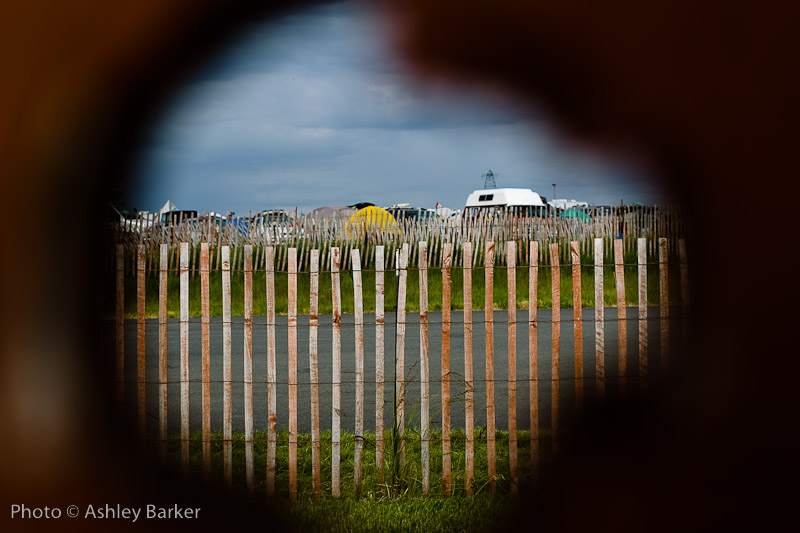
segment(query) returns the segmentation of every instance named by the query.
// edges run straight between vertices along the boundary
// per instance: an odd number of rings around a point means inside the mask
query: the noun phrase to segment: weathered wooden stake
[[[230,247],[226,245],[221,248],[222,286],[223,339],[223,418],[224,478],[226,487],[230,490],[232,486],[232,470],[233,466],[232,449],[232,387],[231,380],[232,376],[231,365],[232,338],[231,333],[231,308]]]
[[[489,482],[489,494],[494,497],[496,490],[496,440],[494,362],[493,329],[493,288],[494,242],[488,241],[485,245],[485,257],[484,261],[485,273],[485,363],[487,425],[486,426],[487,438],[487,467]]]
[[[310,290],[309,343],[309,361],[311,388],[311,420],[312,442],[312,480],[314,499],[321,499],[321,459],[319,395],[318,335],[319,315],[319,249],[312,249],[310,256]]]
[[[116,248],[116,364],[117,398],[121,410],[124,403],[124,306],[124,278],[125,262],[124,246],[120,244]]]
[[[395,426],[398,430],[400,441],[400,454],[399,461],[401,471],[405,466],[405,445],[404,434],[405,430],[404,417],[405,382],[404,375],[404,354],[406,319],[406,308],[407,272],[409,253],[408,243],[403,243],[399,256],[398,271],[399,269],[397,317],[395,352]]]
[[[552,344],[551,377],[552,386],[551,395],[551,415],[552,437],[553,449],[556,450],[558,439],[559,417],[559,391],[560,387],[559,376],[560,348],[560,275],[559,248],[558,243],[551,243],[550,248],[551,274],[552,306]]]
[[[376,287],[375,295],[376,323],[375,335],[376,339],[376,437],[376,463],[378,484],[384,483],[384,419],[385,355],[384,343],[385,335],[385,314],[384,310],[385,302],[384,273],[384,246],[380,245],[376,247],[375,255]]]
[[[357,498],[361,496],[364,422],[364,329],[363,306],[363,295],[360,250],[354,247],[351,251],[351,259],[354,293],[354,318],[355,340],[355,425],[354,458],[354,484]]]
[[[509,461],[511,481],[511,494],[515,496],[518,492],[519,479],[518,474],[517,438],[517,422],[516,411],[517,393],[516,370],[516,251],[516,241],[508,241],[506,248],[508,307],[508,378],[508,421],[509,443]]]
[[[539,464],[539,413],[538,400],[539,396],[538,383],[538,276],[539,242],[531,241],[529,245],[529,320],[528,324],[529,332],[529,405],[530,429],[531,477],[537,480]]]
[[[465,451],[465,489],[468,496],[473,495],[474,465],[474,401],[473,378],[473,341],[472,300],[472,243],[466,240],[463,244],[463,255],[462,259],[463,277],[464,336],[464,356],[465,402],[465,428],[466,432]]]
[[[268,498],[273,497],[275,489],[277,434],[277,398],[275,324],[275,285],[274,281],[275,267],[275,248],[271,246],[265,249],[265,273],[267,318],[267,377],[268,399],[268,441],[266,471],[266,493]]]
[[[290,501],[295,501],[297,497],[297,433],[298,429],[297,396],[297,248],[288,248],[288,302],[287,306],[288,340],[289,418],[289,491]]]
[[[453,249],[452,243],[443,243],[442,272],[442,339],[441,366],[442,438],[443,495],[447,497],[451,496],[451,478],[450,399],[450,349],[451,305],[451,272]]]
[[[180,243],[180,262],[179,266],[180,284],[180,333],[181,359],[180,366],[181,404],[181,465],[183,474],[188,476],[189,464],[189,438],[190,430],[189,407],[189,296],[188,243]]]
[[[622,239],[615,239],[614,244],[615,270],[615,275],[617,298],[618,343],[618,365],[619,387],[620,394],[623,398],[626,392],[627,372],[627,359],[626,296],[625,289],[623,249],[624,244]]]
[[[203,474],[206,482],[210,481],[211,471],[211,395],[210,372],[210,305],[209,282],[209,247],[207,242],[202,242],[200,249],[201,307],[202,376],[202,420]]]
[[[605,394],[605,364],[604,341],[604,277],[603,252],[604,244],[602,238],[595,238],[594,243],[595,277],[595,356],[596,392],[598,401],[603,401]]]
[[[638,238],[638,312],[639,326],[638,330],[639,350],[639,374],[641,385],[644,388],[646,384],[648,369],[647,309],[647,242],[646,238]]]
[[[243,373],[245,438],[246,484],[248,492],[252,492],[254,488],[254,451],[253,446],[254,421],[252,387],[252,314],[253,310],[252,263],[252,245],[244,245],[244,312]]]
[[[145,364],[146,354],[146,259],[145,246],[140,244],[137,249],[137,388],[138,410],[138,420],[140,437],[144,438],[146,431],[146,366]]]
[[[575,381],[576,409],[578,413],[582,413],[584,389],[583,346],[582,307],[581,271],[579,242],[575,241],[570,241],[570,249],[572,268],[573,308],[573,314]]]
[[[668,245],[667,238],[659,238],[659,270],[660,292],[660,319],[661,355],[660,357],[662,369],[665,369],[669,363],[669,301],[668,278]]]
[[[430,488],[430,416],[429,399],[430,378],[428,326],[428,289],[427,266],[427,245],[426,241],[420,241],[418,262],[419,268],[420,341],[421,385],[421,415],[420,419],[421,431],[422,491],[424,495],[428,493]]]
[[[218,251],[217,258],[217,268],[220,268],[221,262],[222,242],[222,238],[223,230],[220,225],[222,223],[215,220],[214,231],[217,237],[217,242],[216,246]],[[230,256],[229,258],[229,265],[230,263]]]
[[[339,267],[340,263],[340,247],[331,247],[332,315],[333,326],[332,331],[332,462],[331,466],[332,478],[332,497],[340,497],[340,458],[341,436],[341,300]]]
[[[160,450],[162,461],[167,461],[167,405],[168,371],[167,348],[167,297],[168,275],[167,271],[168,259],[168,247],[165,243],[160,246],[159,279],[159,430]]]

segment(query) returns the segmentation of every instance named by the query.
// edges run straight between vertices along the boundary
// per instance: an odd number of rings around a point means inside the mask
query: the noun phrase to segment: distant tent
[[[318,221],[338,219],[337,220],[343,219],[346,220],[356,213],[356,210],[345,206],[334,205],[336,206],[324,206],[313,210],[308,216],[311,220]]]
[[[359,210],[350,217],[350,225],[355,228],[368,229],[378,227],[382,230],[396,226],[396,222],[393,216],[387,210],[374,206],[369,206]]]
[[[583,210],[576,207],[572,207],[562,211],[560,216],[564,218],[576,218],[583,222],[591,222],[591,218],[586,211]]]
[[[448,219],[456,214],[456,211],[450,208],[445,207],[441,206],[438,206],[435,211],[436,215],[442,218]]]
[[[178,209],[174,203],[169,200],[167,200],[167,201],[164,205],[159,211],[159,215],[169,212],[177,211]]]

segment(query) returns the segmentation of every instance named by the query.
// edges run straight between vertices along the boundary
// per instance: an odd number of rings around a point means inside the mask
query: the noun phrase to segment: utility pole
[[[556,198],[556,184],[554,183],[552,184],[553,190],[553,200],[557,199]]]
[[[484,179],[484,189],[492,189],[496,188],[495,174],[490,170],[482,176]]]

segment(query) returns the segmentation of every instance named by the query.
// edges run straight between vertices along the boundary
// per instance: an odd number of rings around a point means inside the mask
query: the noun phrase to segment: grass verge
[[[322,499],[313,499],[310,435],[298,435],[298,497],[296,502],[289,504],[288,431],[278,433],[275,507],[287,522],[301,531],[486,531],[497,525],[513,503],[508,495],[511,487],[508,451],[508,432],[496,431],[496,469],[497,497],[489,497],[488,491],[486,427],[475,431],[474,496],[467,498],[465,488],[465,431],[459,430],[451,431],[452,497],[445,498],[442,491],[442,451],[440,431],[431,431],[431,489],[428,495],[422,496],[421,477],[421,444],[419,430],[409,429],[406,434],[406,461],[409,466],[406,490],[400,495],[395,494],[386,486],[378,483],[375,459],[375,433],[364,435],[361,497],[356,497],[354,482],[354,434],[343,432],[341,448],[341,498],[331,498],[331,431],[323,432],[321,438],[321,461]],[[253,496],[257,501],[266,497],[266,464],[267,432],[255,432],[254,439],[255,486]],[[236,432],[232,438],[234,491],[245,492],[245,443],[243,434]],[[518,431],[519,481],[522,489],[528,485],[530,472],[530,432]],[[223,443],[221,433],[211,436],[212,482],[223,484]],[[200,434],[193,434],[190,443],[190,470],[198,475],[202,472],[202,443]],[[180,459],[180,439],[173,435],[167,443],[170,463],[178,466]],[[549,432],[543,429],[540,433],[540,462],[551,458]],[[387,430],[385,441],[388,445],[390,434]]]

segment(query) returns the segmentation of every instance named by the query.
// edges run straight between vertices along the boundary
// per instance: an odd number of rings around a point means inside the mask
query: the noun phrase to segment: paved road
[[[254,317],[253,338],[253,385],[255,429],[265,429],[267,419],[266,318]],[[463,313],[452,312],[451,343],[451,423],[454,428],[464,427],[464,370]],[[507,429],[507,315],[505,311],[494,311],[495,390],[496,424],[498,429]],[[547,427],[550,423],[552,311],[540,308],[538,333],[540,426]],[[354,430],[354,338],[353,315],[344,315],[342,331],[342,429]],[[561,309],[560,404],[563,413],[574,409],[574,346],[572,309]],[[519,429],[528,429],[529,414],[527,309],[517,311],[517,416]],[[322,316],[320,320],[319,344],[320,400],[322,430],[331,428],[331,405],[331,316]],[[485,368],[485,329],[483,312],[474,311],[473,335],[476,428],[486,423]],[[308,348],[308,316],[299,316],[298,363],[299,432],[310,432],[310,398]],[[213,318],[210,326],[212,397],[212,431],[222,431],[222,319]],[[406,389],[407,411],[419,404],[419,313],[408,313],[405,345],[406,379],[411,380]],[[179,362],[180,354],[179,321],[169,320],[168,332],[169,432],[179,432]],[[441,387],[441,312],[429,314],[431,401],[432,424],[440,426]],[[148,320],[146,326],[146,351],[147,401],[150,431],[157,432],[158,328],[157,320]],[[276,330],[278,395],[277,400],[278,428],[288,428],[288,401],[287,316],[278,316]],[[367,429],[374,430],[375,410],[375,343],[374,314],[366,314],[364,331],[365,353],[364,417]],[[233,422],[235,430],[243,430],[243,326],[241,317],[234,317],[232,327]],[[588,402],[594,396],[595,350],[594,308],[583,309],[585,397]],[[618,361],[616,308],[606,309],[605,331],[607,394],[614,394]],[[650,375],[657,375],[660,358],[659,307],[650,307],[648,311],[648,336]],[[638,308],[628,308],[628,376],[638,376]],[[190,327],[190,379],[199,381],[201,377],[201,336],[199,318],[193,318]],[[136,380],[136,321],[125,321],[126,380]],[[394,380],[395,315],[386,313],[386,380]],[[190,387],[190,425],[193,432],[201,429],[201,385],[193,382]],[[676,347],[680,337],[680,309],[671,309],[671,344]],[[391,381],[385,388],[385,417],[391,419],[393,390]],[[136,385],[129,382],[126,387],[126,404],[136,406]],[[114,343],[112,325],[106,338],[113,354]]]

